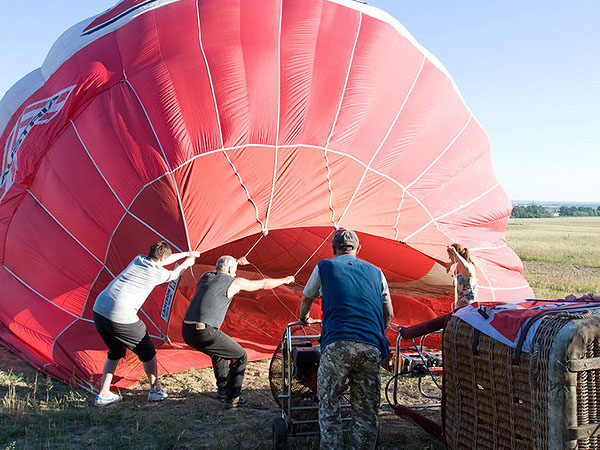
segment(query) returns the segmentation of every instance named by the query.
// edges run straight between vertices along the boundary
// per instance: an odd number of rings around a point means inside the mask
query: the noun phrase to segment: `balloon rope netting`
[[[295,278],[300,272],[319,250],[329,239],[336,229],[334,228],[322,241],[308,258],[304,262],[294,274]],[[261,328],[244,318],[240,315],[233,312],[228,312],[238,319],[255,329],[259,332],[270,338],[274,339],[275,337],[265,331]],[[285,309],[287,309],[294,318],[299,319],[298,315],[288,307],[278,295],[274,288],[270,289],[275,297]],[[247,257],[258,244],[268,233],[263,233],[243,257]],[[172,375],[172,373],[161,363],[159,358],[157,358],[157,363],[167,375]],[[267,278],[255,264],[250,263],[256,270],[263,279]],[[165,339],[163,340],[167,343],[171,343],[168,337],[161,332]],[[302,288],[305,286],[295,281],[294,283]]]
[[[309,262],[325,243],[329,240],[331,236],[336,230],[335,227],[322,241],[312,253],[304,262],[294,274],[295,278],[300,272]],[[273,339],[276,338],[261,328],[244,318],[240,315],[233,312],[229,312],[235,317],[266,336]],[[288,307],[278,295],[275,289],[271,289],[276,299],[297,319],[299,319],[298,315]],[[244,256],[247,258],[250,253],[254,250],[259,243],[268,233],[263,232],[261,235]],[[158,364],[166,374],[172,375],[172,373],[161,363],[159,358],[156,359]],[[250,263],[263,279],[267,278],[255,264]],[[305,286],[297,282],[293,283],[304,289]],[[165,338],[165,342],[170,343],[168,337],[161,332]],[[88,390],[85,386],[80,385],[83,389]],[[95,387],[90,385],[93,391],[95,391]],[[195,278],[192,271],[192,275],[195,281]]]
[[[326,242],[328,242],[331,236],[336,230],[335,226],[334,228],[322,241],[311,254],[302,264],[293,275],[295,277],[299,274]],[[245,319],[238,314],[231,312],[229,313],[248,325],[257,330],[261,333],[273,339],[274,337],[256,325]],[[279,302],[297,321],[299,318],[298,314],[290,309],[288,305],[280,298],[274,288],[271,288],[272,293]],[[257,240],[246,253],[243,257],[247,258],[249,254],[253,251],[263,238],[269,234],[266,231],[261,234]],[[258,273],[263,279],[267,278],[257,265],[249,262],[249,263]],[[294,284],[303,289],[306,286],[295,281]],[[196,280],[192,270],[192,276],[195,282]],[[165,342],[170,342],[166,336]]]
[[[312,253],[304,262],[294,274],[295,278],[320,249],[329,239],[336,230],[335,227],[322,241]],[[271,338],[275,337],[268,333],[261,328],[245,319],[238,314],[230,312],[235,317],[265,335]],[[278,295],[274,288],[270,289],[275,297],[285,309],[287,309],[294,318],[299,319],[298,315],[288,307]],[[268,233],[262,233],[258,239],[246,253],[243,257],[247,257]],[[263,279],[267,278],[257,265],[250,263],[250,264],[259,274]],[[294,284],[303,289],[306,286],[295,281]],[[161,332],[164,337],[165,342],[170,343],[168,337]],[[196,280],[192,271],[192,276],[195,282]]]
[[[329,239],[336,229],[334,229],[328,234],[294,274],[295,278],[300,272],[319,250]],[[288,310],[291,315],[296,319],[299,319],[298,314],[290,309],[288,305],[280,298],[274,288],[270,289],[275,297],[284,308]],[[231,313],[236,317],[257,330],[261,333],[269,337],[274,338],[273,336],[266,332],[261,328],[243,318],[239,314]],[[261,235],[243,257],[247,257],[258,244],[268,233],[262,233]],[[267,278],[257,265],[250,263],[252,267],[256,270],[263,279]],[[294,283],[302,288],[305,286],[295,281]]]
[[[293,276],[296,277],[300,272],[313,257],[323,245],[328,240],[335,230],[334,228],[323,240],[315,250],[306,260],[294,274]],[[287,309],[294,318],[299,319],[298,315],[287,306],[278,295],[275,289],[271,289],[272,293],[285,309]],[[248,250],[244,256],[246,259],[252,251],[258,244],[268,233],[262,233],[261,235],[252,247]],[[256,270],[263,279],[267,278],[260,269],[259,267],[252,263],[250,263]],[[241,319],[258,329],[265,334],[269,335],[258,327],[246,321],[239,316],[237,317]],[[305,286],[297,282],[293,283],[303,288]]]

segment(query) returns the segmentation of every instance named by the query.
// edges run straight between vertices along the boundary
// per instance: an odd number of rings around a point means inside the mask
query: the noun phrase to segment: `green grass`
[[[524,264],[524,274],[538,298],[561,298],[570,293],[600,292],[600,217],[577,218],[565,217],[542,219],[511,219],[506,234],[508,244],[520,257]]]
[[[155,404],[147,402],[145,386],[122,391],[124,398],[121,403],[102,409],[92,407],[92,396],[39,374],[5,349],[0,349],[0,450],[8,449],[47,450],[104,449],[159,450],[176,449],[259,450],[271,447],[271,424],[280,413],[272,398],[268,383],[268,361],[249,362],[244,391],[250,407],[234,411],[224,411],[214,392],[212,369],[192,370],[184,373],[162,376],[161,381],[170,394],[168,401]],[[382,432],[380,438],[380,450],[442,450],[444,446],[410,421],[399,418],[387,407],[381,414]],[[291,450],[318,449],[318,441],[315,437],[309,438],[295,437],[290,439]],[[408,401],[417,381],[411,379],[401,379],[400,401]],[[439,408],[430,413],[432,420],[441,421]]]
[[[509,246],[520,256],[523,261],[533,261],[567,265],[573,265],[594,268],[600,268],[600,217],[577,218],[565,217],[537,219],[510,219],[506,235]]]

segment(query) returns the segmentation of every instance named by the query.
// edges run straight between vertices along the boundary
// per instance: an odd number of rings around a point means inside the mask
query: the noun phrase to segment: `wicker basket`
[[[447,448],[456,450],[473,449],[600,449],[600,314],[592,311],[567,312],[561,311],[545,315],[536,333],[531,353],[522,353],[483,334],[454,316],[445,327],[443,344],[444,364],[444,434]]]

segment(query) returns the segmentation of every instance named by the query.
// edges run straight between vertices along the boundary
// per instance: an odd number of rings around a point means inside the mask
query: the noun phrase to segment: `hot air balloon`
[[[408,326],[450,311],[452,280],[443,267],[447,245],[456,241],[471,249],[478,271],[480,298],[487,301],[521,299],[533,295],[516,254],[505,244],[504,232],[512,206],[493,172],[488,138],[463,101],[453,81],[438,60],[418,44],[399,22],[376,7],[350,0],[123,0],[111,9],[71,27],[54,45],[42,66],[12,86],[0,104],[2,171],[0,190],[0,277],[3,292],[0,301],[0,342],[47,374],[92,390],[101,373],[106,350],[92,322],[92,308],[96,295],[139,253],[145,253],[151,243],[164,238],[176,251],[201,250],[200,262],[179,281],[157,287],[139,312],[156,344],[161,372],[208,366],[210,359],[184,346],[180,324],[200,275],[222,254],[247,255],[252,264],[245,277],[297,275],[297,285],[235,299],[223,329],[239,341],[252,359],[269,357],[285,324],[297,317],[300,292],[316,262],[331,255],[330,236],[339,226],[357,230],[363,247],[361,257],[381,267],[390,283],[397,323]],[[117,370],[116,386],[124,387],[136,382],[142,369],[134,356]]]

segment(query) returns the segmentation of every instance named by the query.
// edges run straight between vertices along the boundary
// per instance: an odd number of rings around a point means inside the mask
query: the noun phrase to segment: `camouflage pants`
[[[350,450],[375,449],[378,430],[378,412],[380,401],[380,387],[381,383],[380,372],[381,353],[378,348],[367,344],[349,341],[336,341],[326,346],[319,363],[317,387],[319,402],[320,450],[338,450],[344,448],[343,443],[340,402],[340,397],[347,383],[350,388],[352,411],[352,426],[350,432]]]

